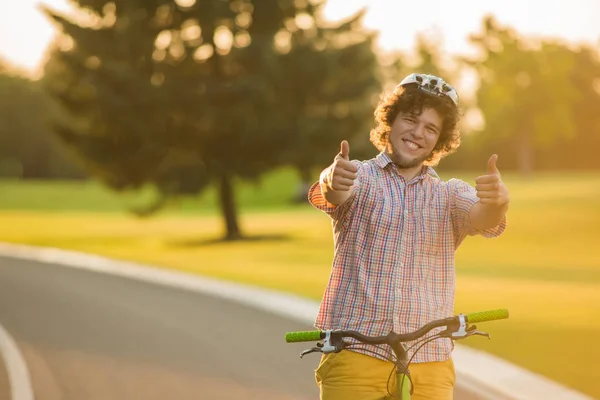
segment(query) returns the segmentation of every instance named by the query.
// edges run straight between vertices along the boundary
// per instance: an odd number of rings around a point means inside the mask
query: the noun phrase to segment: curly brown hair
[[[458,122],[460,118],[460,112],[458,108],[449,98],[430,95],[420,90],[414,85],[408,85],[403,87],[399,87],[393,92],[382,97],[374,113],[376,125],[370,132],[370,140],[379,151],[384,151],[387,147],[391,128],[399,112],[421,114],[424,109],[429,108],[434,109],[442,116],[443,122],[438,141],[429,158],[425,160],[424,164],[430,166],[436,166],[443,157],[456,151],[460,144],[460,133],[458,129]]]

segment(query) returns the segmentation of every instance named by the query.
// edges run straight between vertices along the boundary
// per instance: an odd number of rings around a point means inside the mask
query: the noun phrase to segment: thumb
[[[349,160],[349,145],[348,141],[344,140],[341,142],[340,149],[340,154],[345,160]]]
[[[491,174],[497,174],[500,172],[499,171],[496,165],[498,159],[498,155],[494,154],[493,154],[488,161],[488,173]]]

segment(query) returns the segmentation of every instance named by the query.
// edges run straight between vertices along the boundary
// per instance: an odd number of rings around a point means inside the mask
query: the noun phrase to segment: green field
[[[296,176],[287,170],[269,175],[260,186],[241,185],[238,197],[241,207],[241,222],[244,232],[254,240],[227,243],[214,240],[222,234],[222,223],[211,191],[201,198],[183,201],[152,219],[136,219],[122,212],[123,208],[147,199],[148,195],[115,196],[96,184],[74,183],[22,183],[0,180],[0,240],[80,250],[159,265],[284,290],[319,299],[327,282],[332,253],[332,237],[328,217],[306,205],[294,205],[289,202],[294,192]],[[479,326],[492,333],[492,340],[474,338],[464,343],[495,354],[595,397],[600,397],[598,362],[600,355],[597,339],[600,333],[600,173],[554,173],[537,175],[528,179],[505,174],[504,179],[512,192],[508,231],[498,239],[469,238],[457,252],[457,289],[456,312],[466,312],[505,307],[510,309],[511,319]],[[476,174],[459,174],[468,181],[472,181]]]

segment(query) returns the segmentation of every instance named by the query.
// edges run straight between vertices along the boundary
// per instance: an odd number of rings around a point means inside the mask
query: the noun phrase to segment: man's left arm
[[[493,228],[497,226],[504,220],[508,207],[510,199],[508,190],[506,186],[503,182],[499,171],[496,165],[499,156],[495,154],[490,157],[488,164],[488,169],[487,174],[477,177],[475,181],[476,185],[475,187],[479,201],[472,206],[469,211],[469,216],[472,227],[478,230],[484,230]]]

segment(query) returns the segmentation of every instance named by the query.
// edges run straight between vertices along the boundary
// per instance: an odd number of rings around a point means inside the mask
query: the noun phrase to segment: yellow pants
[[[315,372],[316,380],[319,387],[321,400],[377,400],[390,399],[387,388],[392,392],[395,387],[395,372],[390,377],[393,367],[393,363],[377,359],[373,357],[347,350],[343,350],[339,353],[332,353],[323,355],[320,363]],[[456,376],[452,359],[444,362],[416,363],[409,366],[410,373],[414,387],[414,392],[410,400],[452,400]]]

